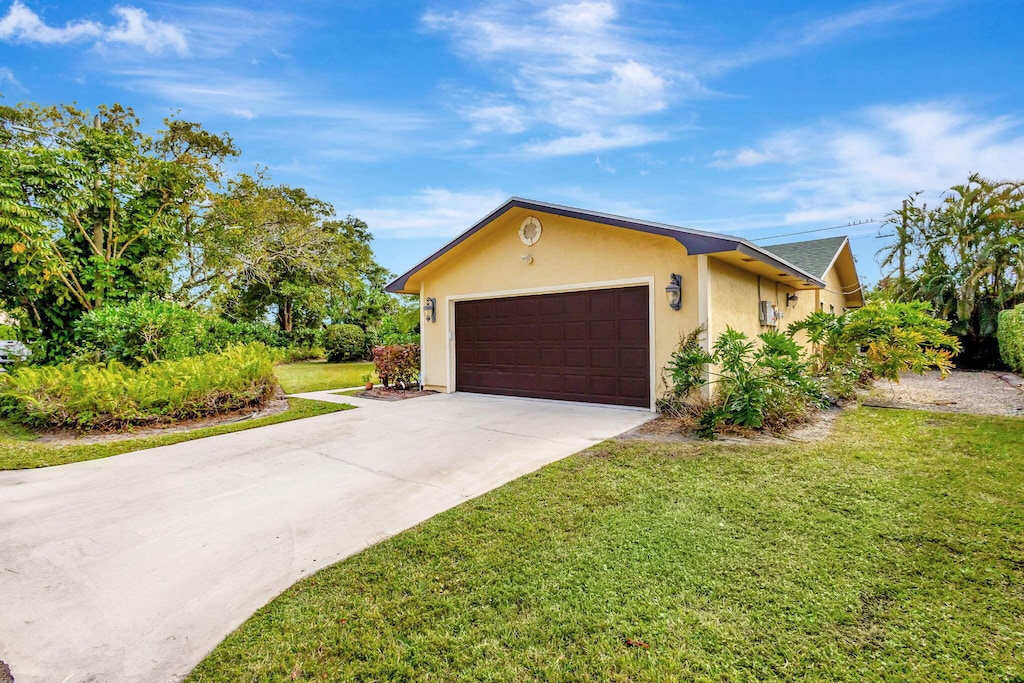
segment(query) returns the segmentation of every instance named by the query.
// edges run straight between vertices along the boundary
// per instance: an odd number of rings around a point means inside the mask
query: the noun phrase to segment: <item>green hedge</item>
[[[369,350],[365,333],[359,326],[352,324],[335,324],[328,327],[324,333],[324,345],[328,362],[345,362],[365,359]]]
[[[997,335],[1001,357],[1004,363],[1015,372],[1024,374],[1024,303],[1015,308],[1002,311],[998,318],[998,330]]]
[[[67,363],[61,365],[22,368],[0,375],[0,412],[18,422],[32,426],[81,429],[123,429],[131,426],[196,418],[262,404],[274,395],[277,386],[273,371],[277,353],[258,343],[235,346],[221,352],[172,361],[157,361],[137,369],[113,360],[104,365]]]

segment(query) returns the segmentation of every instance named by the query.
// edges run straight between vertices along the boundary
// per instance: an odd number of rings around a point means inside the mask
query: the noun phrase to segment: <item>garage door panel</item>
[[[650,403],[649,330],[648,287],[641,286],[615,289],[536,295],[456,303],[456,390],[642,406]]]

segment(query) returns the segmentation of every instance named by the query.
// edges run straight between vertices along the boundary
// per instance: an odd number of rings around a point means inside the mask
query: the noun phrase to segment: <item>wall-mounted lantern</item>
[[[786,295],[786,305],[788,308],[791,304],[795,305],[798,300],[798,296],[794,293],[790,293]]]
[[[425,303],[423,307],[424,317],[427,322],[436,322],[436,299],[432,297],[425,298]]]
[[[680,310],[682,305],[681,292],[681,274],[672,273],[670,276],[670,282],[665,289],[666,295],[670,308],[676,311]]]

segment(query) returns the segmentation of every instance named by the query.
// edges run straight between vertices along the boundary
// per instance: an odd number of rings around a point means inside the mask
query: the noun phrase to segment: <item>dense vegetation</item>
[[[259,344],[233,346],[222,352],[175,360],[159,360],[135,369],[113,359],[105,364],[66,363],[52,366],[24,367],[0,375],[0,411],[5,417],[29,426],[83,429],[119,429],[131,426],[202,417],[263,404],[278,388],[274,373],[275,353]]]
[[[57,361],[85,353],[137,364],[222,349],[229,342],[260,342],[308,350],[322,347],[324,323],[347,323],[359,326],[371,341],[405,327],[406,306],[382,290],[389,273],[374,261],[367,224],[355,217],[337,218],[331,206],[302,189],[275,184],[265,172],[225,177],[225,163],[241,154],[228,135],[208,132],[198,123],[170,118],[154,136],[147,135],[132,110],[118,105],[99,107],[95,116],[73,106],[0,106],[0,308],[19,319],[19,336],[32,344],[35,362]],[[132,338],[120,345],[117,330],[128,329]],[[268,319],[283,337],[268,333]],[[198,335],[190,342],[188,328]]]
[[[862,409],[841,416],[833,436],[824,442],[739,446],[611,440],[485,494],[302,581],[270,603],[224,640],[187,680],[195,683],[254,681],[816,681],[860,683],[888,681],[1019,681],[1023,679],[1024,567],[1024,431],[1021,419]]]
[[[997,319],[1000,312],[1024,302],[1024,180],[992,181],[973,174],[966,183],[952,187],[936,208],[918,203],[919,195],[912,195],[898,211],[891,213],[887,227],[893,229],[894,239],[881,253],[885,277],[880,284],[883,294],[902,301],[926,300],[938,315],[951,323],[951,332],[960,338],[963,349],[957,358],[958,365],[969,367],[990,367],[998,364]]]
[[[1001,357],[1004,363],[1012,370],[1020,374],[1024,374],[1024,303],[1016,307],[1001,312],[998,321],[998,339]]]
[[[710,352],[704,350],[700,338],[704,331],[702,327],[681,340],[665,369],[664,380],[668,392],[658,403],[663,414],[690,415],[698,419],[698,435],[711,438],[721,424],[777,431],[793,425],[833,401],[851,398],[856,388],[875,377],[897,380],[902,372],[921,372],[933,366],[945,375],[952,366],[951,356],[959,349],[959,341],[947,333],[949,322],[931,317],[927,302],[904,303],[879,300],[840,315],[819,311],[789,326],[785,334],[774,330],[759,334],[756,341],[730,327],[716,339]],[[709,382],[715,386],[710,402],[697,392]],[[811,347],[805,350],[794,340],[798,331],[806,334]]]

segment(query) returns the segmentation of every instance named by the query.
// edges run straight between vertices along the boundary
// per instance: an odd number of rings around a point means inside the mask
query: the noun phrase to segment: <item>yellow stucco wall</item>
[[[776,329],[784,331],[789,324],[805,317],[816,308],[816,290],[798,290],[717,259],[712,256],[709,260],[711,311],[709,330],[713,341],[730,326],[751,338],[772,328],[760,325],[759,300],[771,301],[783,316]],[[787,305],[787,294],[797,294],[798,300]]]
[[[594,283],[653,278],[654,362],[651,375],[657,380],[680,336],[698,326],[697,289],[697,258],[688,255],[684,247],[670,238],[517,208],[509,211],[411,278],[408,287],[421,287],[421,299],[432,297],[437,300],[437,322],[421,324],[423,381],[428,388],[449,392],[449,375],[452,362],[449,333],[453,331],[450,320],[456,299],[478,298],[496,293],[511,295],[591,287]],[[537,216],[543,224],[542,238],[533,246],[524,245],[518,235],[520,224],[529,215]],[[664,291],[671,273],[682,274],[683,306],[679,312],[670,310]],[[521,256],[532,256],[532,263],[523,262]]]

